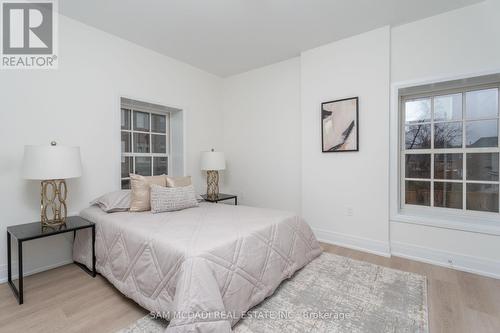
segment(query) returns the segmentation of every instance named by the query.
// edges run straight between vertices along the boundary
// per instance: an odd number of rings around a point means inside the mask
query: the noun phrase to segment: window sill
[[[407,223],[448,229],[493,235],[500,236],[500,220],[497,218],[489,218],[470,216],[455,216],[447,214],[433,214],[432,216],[426,213],[403,210],[391,216],[391,222],[402,223]]]

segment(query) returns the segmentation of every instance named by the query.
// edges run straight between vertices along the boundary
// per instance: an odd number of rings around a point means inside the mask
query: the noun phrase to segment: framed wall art
[[[321,103],[321,118],[322,140],[322,152],[340,152],[359,151],[359,131],[358,127],[359,99],[358,97],[349,98]]]

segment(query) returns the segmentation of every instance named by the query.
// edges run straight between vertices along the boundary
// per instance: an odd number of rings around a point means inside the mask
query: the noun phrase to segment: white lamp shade
[[[201,159],[201,170],[223,170],[226,168],[225,161],[224,153],[222,152],[208,151],[206,152],[202,152]]]
[[[57,146],[25,146],[24,152],[23,169],[23,177],[26,179],[41,180],[60,179],[64,179],[80,177],[82,172],[80,153],[80,148],[78,147]]]

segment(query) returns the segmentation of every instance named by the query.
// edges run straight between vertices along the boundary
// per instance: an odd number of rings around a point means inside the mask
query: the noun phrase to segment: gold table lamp
[[[41,199],[40,197],[41,220],[42,226],[46,226],[53,227],[63,225],[67,216],[67,209],[66,200],[68,191],[65,179],[80,177],[82,173],[80,154],[80,147],[74,147],[60,146],[54,141],[48,146],[25,146],[23,164],[23,175],[25,179],[34,180],[41,180]]]
[[[219,180],[219,170],[225,170],[226,167],[224,153],[222,152],[217,152],[213,149],[208,152],[202,152],[201,159],[201,170],[207,171],[207,197],[213,200],[218,198],[219,192],[219,188],[218,184]]]

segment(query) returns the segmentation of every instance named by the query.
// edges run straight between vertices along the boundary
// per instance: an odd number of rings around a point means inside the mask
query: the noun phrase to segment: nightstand
[[[207,198],[209,197],[205,194],[200,196],[206,201],[209,202],[219,203],[217,202],[221,201],[234,199],[234,204],[237,205],[237,195],[235,195],[219,193],[219,194],[215,199]]]
[[[80,217],[76,216],[66,217],[66,224],[56,227],[45,227],[39,222],[11,226],[7,227],[8,282],[14,294],[18,300],[19,304],[23,304],[23,242],[29,241],[34,239],[43,238],[63,233],[73,232],[75,236],[77,230],[88,228],[92,228],[92,263],[93,267],[92,271],[83,265],[77,265],[94,278],[96,276],[95,259],[95,224]],[[18,269],[19,273],[18,282],[18,290],[12,281],[11,258],[11,238],[13,237],[17,240],[18,250]]]

